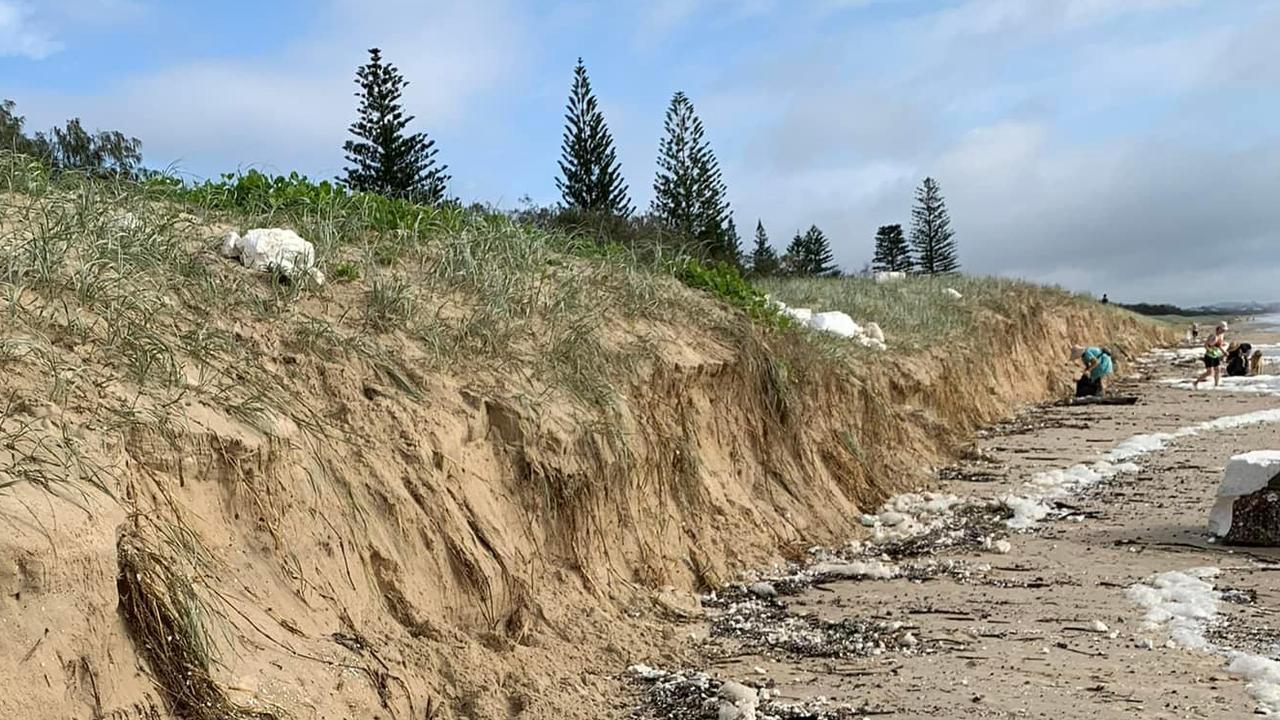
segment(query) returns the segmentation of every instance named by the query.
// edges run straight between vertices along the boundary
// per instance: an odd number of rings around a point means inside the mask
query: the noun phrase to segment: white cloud
[[[1083,28],[1105,22],[1126,15],[1164,11],[1198,5],[1202,0],[968,0],[961,4],[927,16],[927,23],[937,37],[956,38],[1000,34],[1017,36]]]
[[[29,5],[11,0],[0,0],[0,57],[23,57],[36,60],[40,60],[61,50],[63,46],[36,18],[35,14]]]
[[[266,56],[197,60],[130,78],[94,97],[49,95],[24,98],[20,104],[39,125],[80,114],[92,126],[120,128],[143,139],[148,163],[225,167],[230,161],[276,169],[315,168],[321,176],[337,173],[342,162],[340,148],[355,109],[354,69],[367,59],[367,47],[380,46],[386,60],[398,66],[411,85],[405,90],[405,104],[418,117],[414,128],[436,135],[442,129],[457,128],[468,121],[471,101],[520,74],[519,58],[525,50],[519,12],[502,0],[478,0],[429,8],[408,0],[332,0],[320,15],[312,33]],[[439,158],[452,165],[446,147]],[[317,168],[317,158],[332,159]]]

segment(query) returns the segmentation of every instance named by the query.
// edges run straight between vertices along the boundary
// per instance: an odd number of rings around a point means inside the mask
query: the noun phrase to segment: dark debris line
[[[724,702],[722,691],[725,683],[704,673],[688,671],[639,680],[647,684],[645,704],[634,716],[646,720],[719,720]],[[762,698],[754,711],[757,720],[852,720],[869,716],[890,714],[882,709],[839,706],[824,702],[786,703],[770,696],[770,688],[756,688]]]

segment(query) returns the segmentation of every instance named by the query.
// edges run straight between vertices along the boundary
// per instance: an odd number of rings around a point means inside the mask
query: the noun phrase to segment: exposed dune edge
[[[698,612],[693,592],[809,544],[840,543],[860,533],[857,518],[891,494],[926,483],[929,464],[946,459],[976,426],[1067,388],[1066,350],[1072,343],[1103,341],[1132,355],[1165,340],[1160,329],[1123,313],[1076,303],[1024,304],[1018,317],[987,316],[967,346],[913,358],[883,357],[851,370],[832,365],[789,381],[760,336],[725,340],[667,330],[656,361],[646,365],[611,423],[582,423],[569,409],[532,414],[517,400],[480,394],[461,378],[426,377],[415,397],[380,384],[365,371],[311,357],[281,357],[291,376],[335,421],[328,441],[281,418],[270,436],[197,402],[169,409],[169,419],[116,441],[71,416],[37,408],[39,376],[7,378],[8,391],[65,472],[94,472],[116,499],[90,489],[58,499],[31,485],[14,486],[0,507],[6,521],[0,542],[0,716],[28,718],[168,718],[176,705],[186,717],[410,718],[607,717],[619,713],[618,673],[631,662],[680,651],[672,621]],[[223,696],[209,701],[206,684],[169,675],[157,686],[156,652],[198,656],[211,647],[218,660],[207,669]],[[186,624],[189,585],[211,611],[205,638]],[[151,582],[137,574],[139,547],[167,559],[167,570]],[[156,648],[179,633],[192,633],[198,642]],[[69,426],[84,436],[55,443]],[[139,607],[139,587],[156,595]]]

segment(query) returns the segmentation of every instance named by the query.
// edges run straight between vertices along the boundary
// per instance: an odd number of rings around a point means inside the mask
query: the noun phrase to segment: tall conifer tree
[[[914,266],[910,245],[905,237],[901,224],[880,226],[875,237],[875,252],[872,265],[872,269],[876,271],[895,271],[906,272],[912,270]]]
[[[911,242],[915,255],[916,266],[919,272],[926,274],[935,274],[953,272],[959,270],[959,264],[954,234],[950,227],[950,220],[939,185],[933,178],[927,177],[916,191],[915,204],[912,210],[912,225]]]
[[[566,123],[562,143],[562,158],[559,164],[561,174],[556,183],[566,206],[594,213],[604,213],[621,217],[629,217],[633,209],[628,196],[628,188],[622,176],[612,138],[592,89],[583,60],[579,58],[565,116]]]
[[[804,266],[807,274],[818,276],[834,276],[839,275],[839,270],[834,261],[834,257],[827,237],[816,225],[812,225],[804,237]]]
[[[763,226],[762,221],[758,221],[755,236],[755,241],[751,255],[751,270],[754,275],[764,277],[778,274],[780,267],[779,258],[774,248],[770,245],[768,236]]]
[[[737,262],[739,252],[730,229],[731,217],[726,188],[715,156],[704,136],[704,128],[688,98],[681,92],[676,92],[672,99],[664,121],[665,136],[661,141],[651,211],[668,229],[692,244],[696,249],[710,257],[729,262]]]
[[[834,257],[826,236],[816,225],[812,225],[803,235],[797,233],[789,245],[783,260],[783,264],[787,272],[792,274],[814,276],[839,276],[839,270],[834,261]]]
[[[406,128],[415,117],[405,114],[400,102],[403,90],[409,84],[394,65],[384,62],[378,48],[369,49],[369,62],[358,68],[356,82],[361,88],[355,95],[360,99],[357,120],[348,129],[357,140],[349,140],[343,145],[348,165],[343,182],[354,190],[431,203],[443,200],[449,178],[445,164],[437,165],[435,143],[424,133],[406,133]]]

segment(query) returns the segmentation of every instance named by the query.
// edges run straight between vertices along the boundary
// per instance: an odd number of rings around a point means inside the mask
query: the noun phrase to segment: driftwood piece
[[[1137,403],[1139,398],[1136,396],[1089,396],[1072,398],[1061,403],[1066,406],[1087,405],[1133,405]]]

